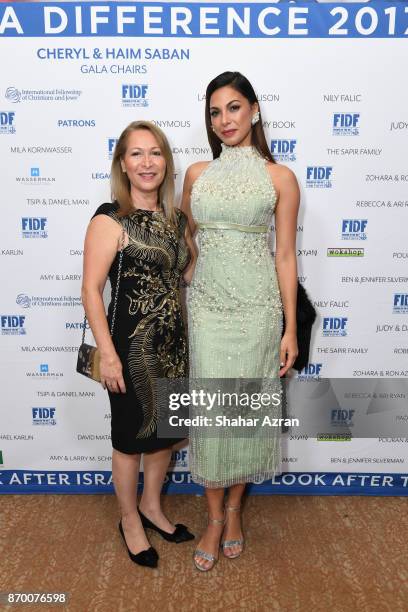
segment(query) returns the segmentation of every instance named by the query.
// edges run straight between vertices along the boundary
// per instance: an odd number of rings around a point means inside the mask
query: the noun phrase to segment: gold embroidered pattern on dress
[[[143,413],[142,425],[136,437],[146,438],[154,434],[157,426],[157,413],[154,382],[158,378],[186,377],[188,372],[188,353],[183,324],[179,294],[180,277],[189,260],[189,252],[183,236],[187,218],[180,211],[176,210],[177,226],[172,225],[162,213],[146,213],[140,210],[121,220],[130,240],[124,250],[124,255],[121,282],[122,298],[127,304],[127,313],[134,326],[130,323],[128,338],[130,342],[127,360],[130,374],[135,393],[141,405]],[[109,215],[118,222],[117,214],[113,212]]]

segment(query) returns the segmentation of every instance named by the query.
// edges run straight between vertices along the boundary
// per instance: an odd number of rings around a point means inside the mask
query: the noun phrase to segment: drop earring
[[[260,117],[260,113],[258,110],[253,116],[251,120],[251,125],[253,126],[259,121]]]

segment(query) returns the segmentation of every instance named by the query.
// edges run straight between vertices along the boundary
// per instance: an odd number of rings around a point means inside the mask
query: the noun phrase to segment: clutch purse
[[[302,286],[298,280],[297,291],[296,318],[297,324],[297,331],[298,355],[292,367],[300,372],[308,364],[312,326],[316,318],[316,312],[303,286]],[[283,334],[285,329],[285,319],[283,316]]]
[[[85,313],[83,326],[82,341],[78,353],[76,371],[81,374],[97,382],[101,382],[100,373],[100,353],[98,347],[85,343],[85,337],[87,322],[87,318]],[[114,304],[110,329],[111,337],[113,334],[117,304],[119,289],[123,255],[125,232],[123,227],[122,232],[121,248],[119,258],[117,278],[114,300]]]

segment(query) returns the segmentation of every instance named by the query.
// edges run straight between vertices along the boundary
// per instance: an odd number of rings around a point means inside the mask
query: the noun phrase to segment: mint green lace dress
[[[261,387],[269,392],[280,393],[279,368],[279,353],[282,328],[282,307],[275,266],[268,239],[268,229],[271,223],[276,202],[276,193],[264,160],[253,147],[228,147],[223,145],[220,157],[211,162],[193,185],[191,200],[192,213],[198,227],[199,256],[188,298],[190,376],[192,380],[252,378],[265,381]],[[248,482],[260,482],[280,473],[280,427],[263,425],[263,416],[268,415],[271,421],[281,417],[281,405],[251,411],[251,416],[260,418],[258,426],[246,428],[247,434],[238,436],[234,427],[212,427],[212,435],[208,428],[195,426],[190,429],[190,468],[192,479],[203,486],[213,488]],[[237,414],[234,407],[224,408],[224,414],[236,418]],[[214,411],[208,412],[209,416],[215,417]]]

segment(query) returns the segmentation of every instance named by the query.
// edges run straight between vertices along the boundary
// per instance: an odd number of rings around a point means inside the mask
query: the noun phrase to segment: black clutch
[[[316,312],[303,286],[302,286],[298,280],[297,291],[296,318],[297,324],[297,333],[298,355],[292,367],[300,372],[308,364],[312,326],[316,318]],[[283,334],[285,330],[285,319],[283,315]]]

